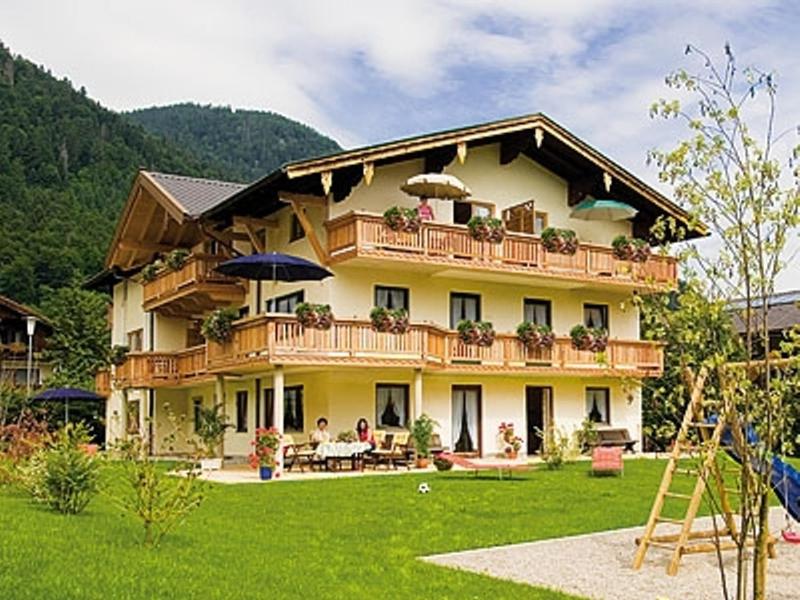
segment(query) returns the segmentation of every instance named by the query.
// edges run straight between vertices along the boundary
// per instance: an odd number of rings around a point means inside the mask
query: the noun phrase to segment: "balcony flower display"
[[[588,328],[582,324],[578,324],[571,329],[570,334],[574,348],[578,350],[592,351],[597,353],[606,351],[608,343],[608,334],[607,330],[600,328]]]
[[[548,252],[569,255],[573,255],[577,252],[578,244],[577,234],[573,230],[548,227],[542,231],[541,237],[543,245]]]
[[[498,441],[501,449],[509,459],[516,459],[519,451],[522,447],[523,439],[515,434],[514,426],[513,423],[507,422],[502,422],[498,429]]]
[[[298,321],[303,327],[322,330],[326,330],[330,329],[333,323],[333,317],[330,305],[324,304],[315,304],[303,302],[298,304],[295,309],[295,313]]]
[[[110,349],[108,360],[111,365],[119,367],[125,363],[127,356],[130,351],[130,347],[123,345],[115,345]]]
[[[157,260],[144,266],[141,271],[141,275],[144,282],[149,282],[154,281],[163,268],[163,264],[161,260]]]
[[[463,320],[458,323],[457,328],[459,338],[465,345],[475,345],[483,347],[490,347],[493,343],[496,335],[492,322],[484,321]]]
[[[631,238],[625,235],[621,235],[614,238],[612,245],[614,255],[617,259],[641,263],[646,262],[650,255],[650,246],[645,240],[638,238]]]
[[[164,263],[166,267],[174,271],[180,270],[185,264],[190,255],[190,251],[183,248],[179,248],[171,251],[164,256]]]
[[[232,338],[233,322],[239,318],[239,314],[237,310],[233,308],[224,308],[213,311],[203,322],[201,328],[202,335],[209,340],[221,344],[228,342]]]
[[[253,450],[249,457],[251,468],[258,469],[261,480],[270,480],[277,464],[278,453],[280,448],[280,435],[278,431],[274,428],[257,428],[255,438],[251,443]]]
[[[408,311],[404,309],[389,309],[382,307],[374,307],[370,313],[370,318],[373,329],[378,332],[385,333],[403,334],[409,330],[410,326],[408,315]]]
[[[555,340],[555,336],[549,325],[543,324],[536,324],[530,321],[523,321],[517,328],[516,332],[519,340],[528,350],[545,349],[549,349],[553,347]]]
[[[393,231],[408,233],[417,233],[421,227],[422,222],[417,208],[407,208],[395,206],[386,210],[383,215],[385,225]]]
[[[501,243],[505,236],[505,229],[502,221],[496,218],[481,216],[474,216],[468,221],[467,226],[471,235],[475,240],[483,242],[486,241],[493,243]]]

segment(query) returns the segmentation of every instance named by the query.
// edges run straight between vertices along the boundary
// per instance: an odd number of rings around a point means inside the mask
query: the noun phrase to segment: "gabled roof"
[[[134,179],[131,190],[115,231],[106,259],[106,268],[114,267],[128,269],[148,262],[162,246],[178,247],[195,243],[199,238],[197,220],[205,213],[220,205],[233,195],[245,188],[245,184],[140,170]]]
[[[235,193],[247,187],[245,184],[156,172],[144,172],[164,190],[180,206],[187,217],[196,218],[217,206]]]
[[[768,298],[767,323],[767,330],[772,331],[785,331],[796,325],[800,325],[800,290],[774,294]],[[746,301],[741,298],[730,303],[733,310],[733,320],[734,328],[740,333],[745,331],[745,319],[742,312],[746,305]],[[751,305],[758,310],[762,304],[760,300],[754,300]]]
[[[21,318],[29,316],[33,316],[40,322],[50,327],[52,326],[50,320],[37,310],[21,303],[17,302],[6,296],[0,295],[0,306],[4,307],[13,313],[15,313]]]
[[[686,224],[690,222],[689,215],[665,196],[543,114],[529,115],[402,139],[310,159],[291,162],[237,193],[206,213],[206,217],[228,220],[235,214],[265,215],[280,208],[282,204],[277,197],[278,191],[325,195],[322,179],[330,174],[331,189],[335,201],[343,200],[361,179],[366,165],[378,166],[418,158],[424,158],[426,170],[439,171],[455,159],[459,144],[465,148],[495,143],[501,143],[501,160],[511,161],[521,153],[590,193],[593,187],[600,198],[605,195],[603,185],[606,173],[612,180],[612,194],[634,205],[642,215],[642,231],[660,215],[669,215]],[[688,237],[707,235],[708,231],[703,224],[693,224]]]

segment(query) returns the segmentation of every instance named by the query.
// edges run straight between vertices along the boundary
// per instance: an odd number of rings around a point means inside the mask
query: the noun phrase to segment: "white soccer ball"
[[[426,494],[430,492],[432,490],[431,489],[428,483],[424,482],[419,484],[418,489],[418,493],[422,494]]]

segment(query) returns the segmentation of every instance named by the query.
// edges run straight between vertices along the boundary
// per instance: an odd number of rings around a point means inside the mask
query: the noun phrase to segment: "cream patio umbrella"
[[[414,176],[410,178],[401,186],[401,190],[410,195],[419,197],[443,199],[462,199],[471,195],[470,189],[459,179],[452,175],[437,173],[428,173]]]

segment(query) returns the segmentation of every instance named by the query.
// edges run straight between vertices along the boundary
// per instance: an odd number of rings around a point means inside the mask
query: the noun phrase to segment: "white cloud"
[[[733,44],[741,65],[755,63],[779,72],[782,115],[779,129],[800,121],[800,57],[792,50],[800,23],[800,6],[776,0],[674,0],[668,3],[643,3],[639,0],[561,0],[554,2],[519,0],[406,0],[401,2],[298,0],[288,3],[141,0],[133,4],[92,0],[55,2],[31,0],[0,5],[0,38],[14,50],[85,86],[93,97],[118,110],[185,100],[273,110],[308,123],[348,145],[379,141],[386,137],[542,110],[653,184],[656,171],[644,167],[645,152],[651,147],[668,145],[681,132],[647,117],[647,108],[655,98],[668,94],[662,79],[668,71],[686,64],[682,51],[688,41],[718,53],[726,40]],[[796,265],[782,286],[798,285],[800,268]]]

